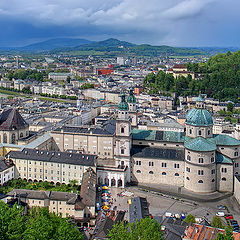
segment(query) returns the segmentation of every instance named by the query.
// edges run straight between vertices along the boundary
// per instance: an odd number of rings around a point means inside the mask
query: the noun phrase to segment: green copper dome
[[[215,151],[217,149],[216,144],[208,140],[201,137],[197,137],[197,138],[192,139],[184,142],[184,147],[187,149],[194,151],[206,152],[211,151]]]
[[[121,101],[118,106],[118,109],[122,111],[128,111],[129,109],[128,103],[126,102],[125,98],[125,94],[122,94],[121,99]]]
[[[205,109],[192,109],[187,113],[186,118],[185,124],[196,126],[208,126],[213,124],[213,120],[211,115],[210,112]]]
[[[130,90],[130,94],[127,99],[127,102],[130,103],[136,103],[136,99],[133,92],[133,91],[132,87]]]

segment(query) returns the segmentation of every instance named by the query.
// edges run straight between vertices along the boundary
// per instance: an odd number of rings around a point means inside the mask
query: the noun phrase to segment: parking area
[[[201,203],[179,198],[153,192],[143,191],[137,187],[129,187],[124,189],[112,188],[110,190],[112,194],[113,200],[113,205],[119,210],[125,210],[126,212],[125,219],[128,220],[128,199],[137,196],[146,198],[149,204],[149,210],[152,215],[157,217],[164,216],[167,211],[174,214],[191,214],[199,218],[204,218],[211,223],[212,218],[220,211],[226,214],[228,213],[232,214],[234,219],[240,222],[240,209],[238,204],[232,196],[220,201],[214,202]],[[120,193],[125,191],[130,192],[134,196],[119,196]],[[219,210],[218,207],[220,205],[226,206],[226,210]],[[225,217],[221,219],[226,223]]]

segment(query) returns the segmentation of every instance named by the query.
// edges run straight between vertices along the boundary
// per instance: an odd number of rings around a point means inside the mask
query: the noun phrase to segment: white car
[[[217,211],[216,216],[223,217],[225,216],[225,213],[223,212],[218,212]]]

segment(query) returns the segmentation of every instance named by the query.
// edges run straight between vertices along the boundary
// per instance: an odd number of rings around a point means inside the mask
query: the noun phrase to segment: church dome
[[[185,124],[196,126],[206,126],[213,125],[213,120],[211,115],[210,112],[205,109],[192,109],[187,113],[186,118]]]

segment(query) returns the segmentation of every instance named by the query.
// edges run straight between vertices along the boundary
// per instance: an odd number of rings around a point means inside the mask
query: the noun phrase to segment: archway
[[[104,183],[108,186],[109,186],[109,179],[107,177],[104,179]]]
[[[111,179],[111,185],[112,187],[116,186],[116,181],[113,177],[113,179]]]
[[[122,187],[123,183],[122,185],[122,180],[120,178],[118,181],[118,187]]]

